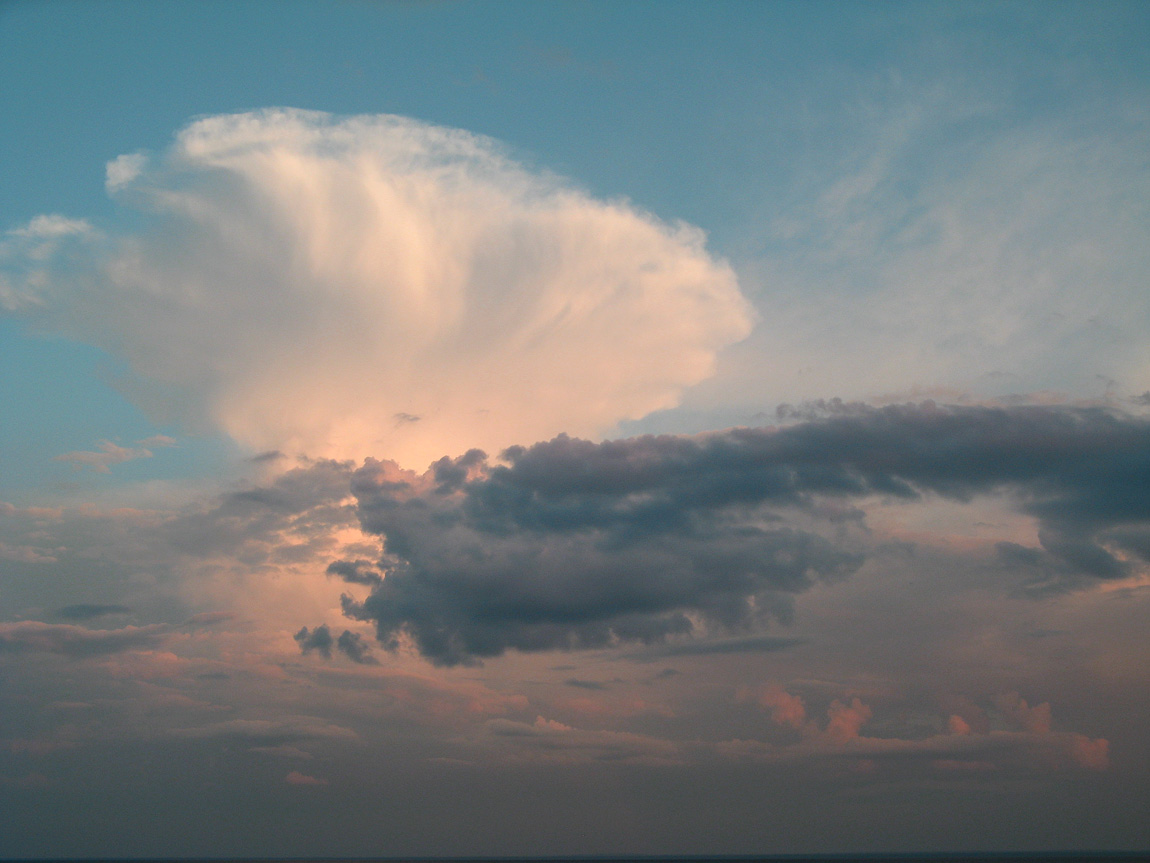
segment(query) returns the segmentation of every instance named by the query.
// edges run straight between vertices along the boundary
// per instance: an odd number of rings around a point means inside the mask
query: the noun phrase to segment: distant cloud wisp
[[[52,624],[36,621],[0,624],[0,654],[19,654],[41,652],[61,654],[74,658],[84,658],[133,650],[157,648],[171,637],[170,627],[160,624],[139,627],[129,626],[119,629],[97,630],[69,624]]]

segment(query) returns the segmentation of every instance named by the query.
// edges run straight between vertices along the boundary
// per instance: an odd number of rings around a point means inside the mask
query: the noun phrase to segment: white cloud
[[[147,159],[143,153],[122,154],[106,164],[106,178],[105,185],[108,192],[113,193],[123,186],[135,180],[144,169]]]
[[[38,216],[32,219],[28,225],[8,232],[10,236],[31,239],[44,239],[79,234],[85,234],[91,232],[91,226],[83,219],[72,219],[56,214]]]
[[[251,448],[340,457],[384,455],[416,467],[476,445],[491,450],[564,432],[586,436],[602,434],[617,422],[675,405],[682,390],[712,374],[716,352],[750,333],[750,312],[729,267],[707,255],[702,232],[687,225],[668,225],[622,202],[603,202],[508,160],[491,140],[390,115],[338,119],[316,112],[269,110],[200,120],[181,131],[169,152],[146,168],[142,157],[121,157],[108,165],[108,187],[122,202],[146,212],[151,224],[142,232],[42,274],[36,292],[59,328],[124,356],[147,387],[149,404],[216,426]]]

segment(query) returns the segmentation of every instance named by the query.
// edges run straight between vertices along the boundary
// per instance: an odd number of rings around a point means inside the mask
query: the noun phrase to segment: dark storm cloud
[[[348,583],[371,585],[376,585],[382,583],[382,577],[373,562],[363,559],[354,561],[337,561],[330,564],[326,571],[329,576],[338,576]]]
[[[366,665],[377,665],[377,660],[372,656],[370,647],[359,634],[346,630],[337,638],[333,637],[330,628],[324,623],[310,630],[305,626],[292,637],[300,646],[302,654],[306,655],[315,650],[326,659],[331,659],[333,646],[355,663]]]
[[[249,488],[223,495],[209,507],[185,512],[163,525],[162,537],[178,552],[194,556],[231,555],[248,564],[271,562],[295,562],[312,557],[327,547],[332,529],[354,523],[354,514],[345,503],[352,470],[350,463],[319,460],[285,472],[266,485]],[[291,544],[284,542],[283,531],[291,530]]]
[[[371,655],[371,650],[369,646],[360,634],[345,630],[336,641],[336,645],[339,650],[355,663],[360,664],[372,665],[377,664],[377,660]]]
[[[301,628],[293,637],[300,647],[302,654],[306,655],[314,650],[321,654],[325,658],[330,659],[334,641],[329,628],[326,624],[322,624],[310,631],[306,626]]]
[[[880,408],[831,403],[797,424],[776,428],[740,429],[695,436],[649,436],[597,444],[564,436],[504,452],[506,466],[489,466],[479,452],[438,462],[422,477],[370,459],[351,481],[363,529],[385,537],[384,579],[362,603],[344,597],[346,614],[375,624],[380,643],[393,650],[405,635],[428,659],[451,665],[507,651],[600,647],[630,641],[653,643],[696,630],[699,620],[731,632],[790,616],[791,597],[818,581],[846,577],[864,557],[843,535],[844,524],[860,522],[852,500],[876,496],[910,501],[929,493],[965,502],[978,493],[1004,492],[1040,522],[1041,548],[1001,547],[1005,559],[1031,561],[1045,579],[1067,584],[1119,576],[1130,569],[1115,548],[1146,558],[1144,527],[1150,520],[1150,422],[1100,409],[943,407],[928,403]],[[356,564],[340,563],[335,571],[361,571]]]

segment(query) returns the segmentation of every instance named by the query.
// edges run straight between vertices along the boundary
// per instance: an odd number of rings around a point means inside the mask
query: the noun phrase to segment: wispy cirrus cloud
[[[70,462],[77,469],[86,467],[99,473],[109,473],[111,466],[138,459],[153,457],[152,449],[159,447],[168,447],[177,445],[175,439],[165,435],[156,435],[140,441],[133,447],[123,447],[107,440],[99,441],[95,451],[74,451],[55,456],[54,461]]]

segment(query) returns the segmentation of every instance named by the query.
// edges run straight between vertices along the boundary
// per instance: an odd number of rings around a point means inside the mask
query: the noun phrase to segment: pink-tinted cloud
[[[150,449],[142,446],[129,448],[120,446],[106,440],[97,442],[98,451],[73,451],[56,456],[53,460],[73,463],[73,467],[78,468],[87,467],[98,473],[109,473],[111,466],[133,460],[144,458],[151,458],[153,454]]]
[[[1076,764],[1085,768],[1099,770],[1106,769],[1109,765],[1109,741],[1102,738],[1092,739],[1080,734],[1072,734],[1070,738],[1070,754]]]
[[[285,782],[290,785],[297,786],[325,786],[329,784],[327,778],[319,778],[304,774],[298,771],[291,771],[285,777]]]
[[[837,700],[831,702],[828,711],[828,720],[823,733],[827,739],[835,743],[844,743],[858,737],[862,727],[872,716],[872,709],[861,702],[858,698],[854,698],[848,707]]]
[[[952,714],[947,721],[947,729],[948,733],[962,735],[970,734],[972,730],[971,726],[960,716]]]
[[[771,717],[778,724],[791,727],[796,729],[801,728],[806,718],[806,709],[802,698],[788,693],[780,686],[773,684],[767,687],[758,697],[758,703],[770,711]]]
[[[996,707],[1006,716],[1026,731],[1036,734],[1045,734],[1051,732],[1051,708],[1049,703],[1043,702],[1032,707],[1016,692],[1012,691],[1000,695],[995,701]]]

